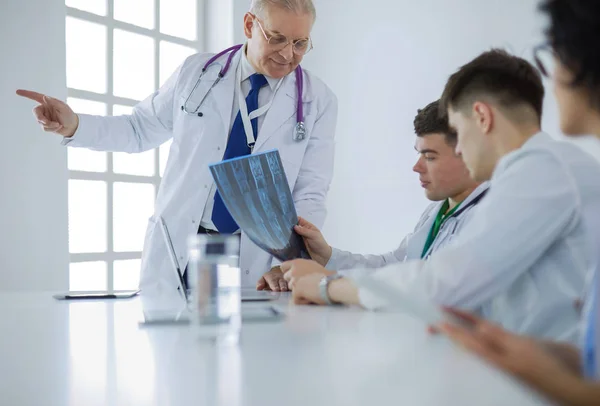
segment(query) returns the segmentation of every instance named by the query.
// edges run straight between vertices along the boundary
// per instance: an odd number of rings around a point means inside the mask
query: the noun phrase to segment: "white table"
[[[187,327],[139,327],[138,322],[143,319],[141,298],[124,301],[57,302],[48,294],[0,294],[2,314],[0,336],[0,404],[9,406],[32,405],[40,406],[147,405],[255,405],[259,406],[368,405],[468,406],[517,405],[522,406],[546,404],[544,400],[504,375],[449,343],[445,338],[428,336],[423,323],[401,314],[368,313],[357,309],[302,307],[289,305],[286,297],[277,302],[287,313],[286,320],[280,323],[244,325],[239,347],[221,348],[194,338]]]

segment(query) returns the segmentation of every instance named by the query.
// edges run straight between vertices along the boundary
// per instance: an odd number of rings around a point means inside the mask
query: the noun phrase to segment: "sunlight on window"
[[[184,46],[165,41],[161,41],[159,47],[160,56],[159,65],[159,74],[160,86],[173,74],[180,64],[182,64],[187,57],[198,52],[193,48]]]
[[[154,206],[155,187],[151,184],[143,184],[115,182],[114,187],[114,214],[113,218],[114,224],[114,231],[113,238],[115,252],[127,252],[142,251],[145,233],[148,222],[148,218],[153,214]]]
[[[162,33],[190,40],[197,40],[197,0],[169,0],[167,1],[161,1],[160,8],[160,29]]]
[[[96,172],[106,172],[107,168],[107,156],[106,152],[95,151],[83,148],[67,148],[68,166],[68,170],[74,170]],[[75,113],[81,114],[100,115],[105,116],[107,113],[107,107],[105,103],[69,97],[66,103],[72,108]]]
[[[88,253],[105,252],[107,248],[107,182],[70,179],[68,182],[68,211],[69,233],[69,249],[70,253]]]
[[[154,10],[155,12],[154,4],[154,0],[114,0],[114,19],[138,26],[150,29],[154,29]]]
[[[133,260],[123,260],[115,261],[113,266],[114,276],[114,290],[134,290],[138,289],[140,277],[141,259],[135,259]]]
[[[154,77],[155,73],[154,66],[154,39],[150,37],[118,29],[114,29],[114,47],[113,51],[114,59],[114,81],[113,88],[115,96],[128,98],[136,100],[141,100],[150,95],[155,90]]]
[[[106,50],[107,46],[106,32],[107,30],[105,26],[71,17],[66,17],[66,65],[67,87],[72,88],[90,91],[98,93],[105,93],[107,88]]]
[[[107,0],[66,0],[66,6],[74,8],[99,15],[104,16],[107,14]]]

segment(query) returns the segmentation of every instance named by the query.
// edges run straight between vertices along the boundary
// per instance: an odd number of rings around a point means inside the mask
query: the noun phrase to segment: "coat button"
[[[246,274],[248,275],[249,274],[249,270],[246,270]]]

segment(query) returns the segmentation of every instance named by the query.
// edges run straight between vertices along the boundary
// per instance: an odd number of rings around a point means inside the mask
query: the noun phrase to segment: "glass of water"
[[[189,257],[188,271],[189,285],[191,289],[191,302],[192,326],[198,337],[216,341],[223,344],[238,344],[241,327],[241,297],[240,286],[239,253],[240,239],[238,235],[213,235],[199,234],[190,237],[188,241]]]

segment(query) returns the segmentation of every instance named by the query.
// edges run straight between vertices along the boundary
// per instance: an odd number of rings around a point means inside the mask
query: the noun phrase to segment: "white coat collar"
[[[245,44],[241,50],[241,56],[240,60],[241,68],[241,75],[242,81],[246,81],[252,75],[256,73],[256,71],[249,61],[246,54],[246,50],[247,44]],[[264,75],[272,91],[274,91],[276,86],[279,81],[280,80]]]

